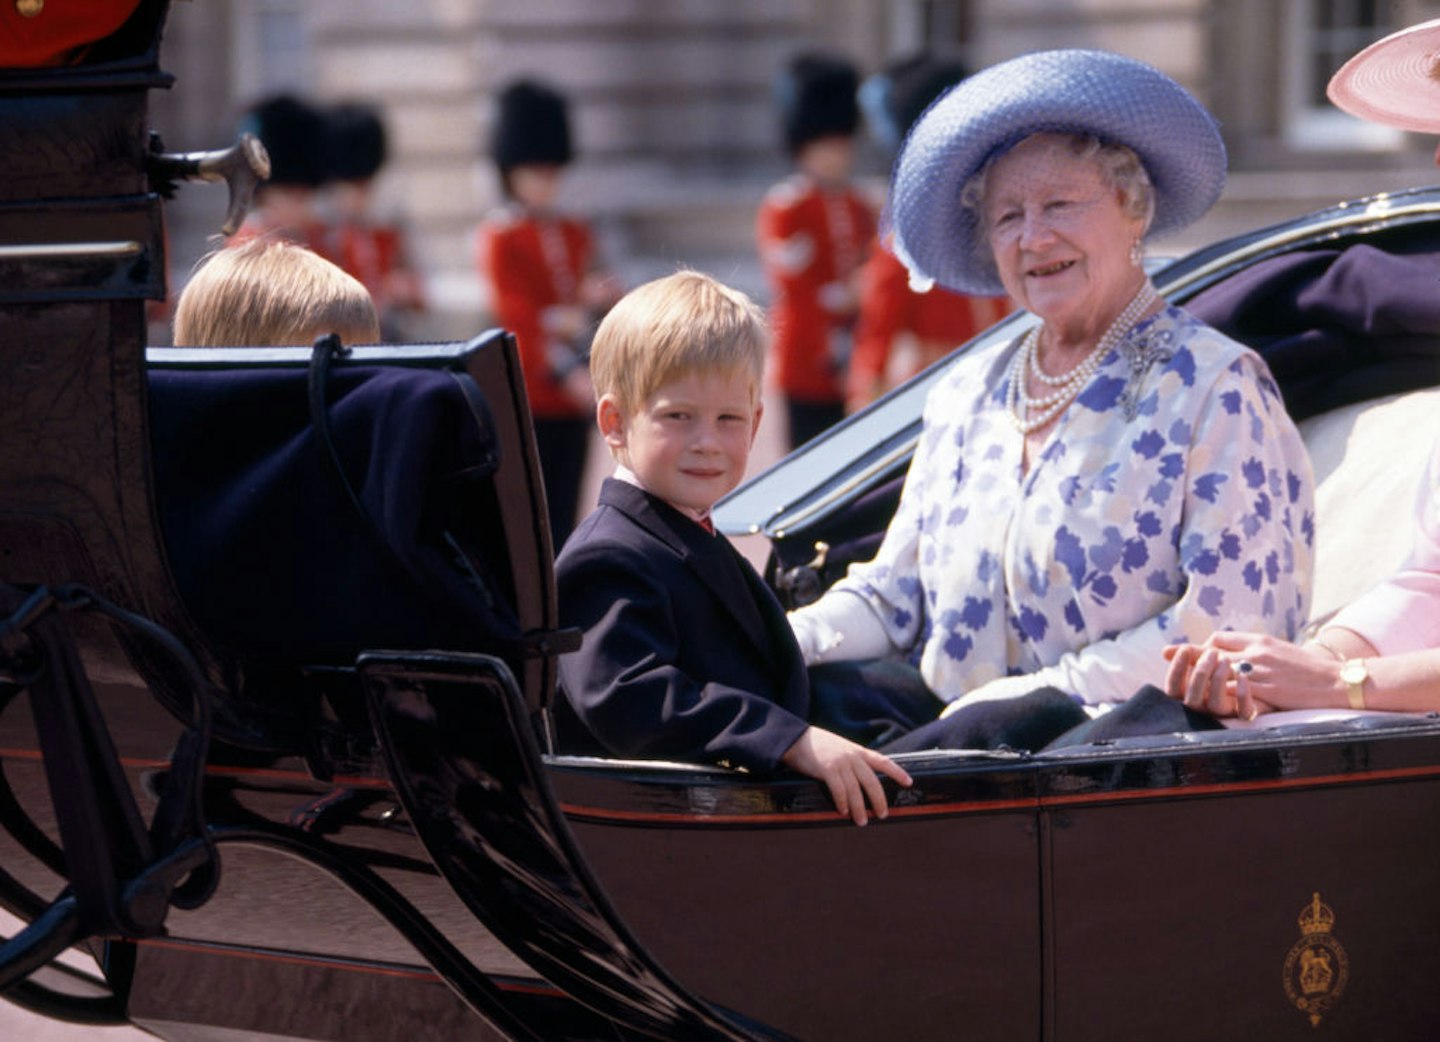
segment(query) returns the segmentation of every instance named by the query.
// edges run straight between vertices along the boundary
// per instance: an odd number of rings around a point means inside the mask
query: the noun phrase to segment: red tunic
[[[13,0],[6,0],[0,7],[0,68],[55,66],[71,64],[82,61],[89,45],[114,34],[139,5],[139,0],[86,0],[82,3],[49,1],[37,6],[31,3],[23,9],[35,12],[27,16]]]
[[[896,335],[908,332],[917,341],[916,373],[1011,312],[1011,304],[1007,297],[966,296],[937,286],[922,294],[910,289],[908,272],[886,245],[877,241],[873,246],[862,277],[861,311],[850,375],[849,391],[852,403],[866,403],[885,389],[886,372]]]
[[[395,308],[424,308],[423,286],[415,271],[410,267],[402,229],[398,225],[348,222],[336,226],[331,237],[331,248],[340,267],[360,281],[369,290],[379,312],[384,314]]]
[[[771,189],[758,212],[757,233],[761,258],[772,289],[773,360],[775,382],[788,397],[805,402],[835,402],[844,399],[848,346],[856,312],[856,277],[875,233],[876,217],[868,200],[852,187],[826,188],[806,176],[795,175]]]
[[[579,305],[578,291],[594,256],[590,229],[579,220],[557,217],[539,218],[514,206],[494,213],[481,224],[477,238],[477,268],[491,289],[491,309],[496,321],[516,336],[531,410],[536,418],[575,418],[589,416],[589,410],[567,393],[562,382],[567,369],[583,361],[575,349],[545,332],[544,313],[550,307]]]
[[[236,232],[224,243],[228,247],[235,247],[259,238],[272,238],[287,241],[307,248],[338,265],[338,258],[334,255],[327,226],[317,220],[300,227],[282,226],[265,220],[261,211],[250,215]]]

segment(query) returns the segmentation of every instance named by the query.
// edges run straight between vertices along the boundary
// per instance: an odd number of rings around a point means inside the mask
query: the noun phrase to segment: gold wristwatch
[[[1344,661],[1339,672],[1340,679],[1347,685],[1350,708],[1361,712],[1366,709],[1364,686],[1369,674],[1363,660],[1358,658],[1353,658]]]

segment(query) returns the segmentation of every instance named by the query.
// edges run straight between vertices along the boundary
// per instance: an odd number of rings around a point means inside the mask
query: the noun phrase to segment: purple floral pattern
[[[929,395],[924,429],[899,508],[875,560],[855,567],[839,585],[869,602],[896,648],[911,654],[932,688],[947,699],[960,698],[999,678],[1033,674],[1094,704],[1126,698],[1145,683],[1164,683],[1163,646],[1228,627],[1295,637],[1308,611],[1313,532],[1313,479],[1307,454],[1264,363],[1257,355],[1174,307],[1141,324],[1102,361],[1094,377],[1062,416],[1026,473],[1021,470],[1022,439],[1005,412],[1005,368],[1015,344],[960,359]]]

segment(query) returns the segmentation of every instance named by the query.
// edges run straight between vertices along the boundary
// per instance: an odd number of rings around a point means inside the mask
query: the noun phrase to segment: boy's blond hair
[[[235,247],[218,250],[201,261],[179,297],[173,322],[173,343],[177,346],[308,346],[319,336],[334,332],[346,343],[376,343],[381,338],[372,296],[361,282],[307,248],[283,240],[259,238]]]
[[[612,395],[625,410],[636,409],[661,386],[695,372],[747,372],[752,379],[752,392],[758,396],[762,379],[768,332],[763,312],[745,294],[699,272],[685,270],[648,282],[627,293],[606,315],[593,339],[590,363],[592,382],[597,396]]]

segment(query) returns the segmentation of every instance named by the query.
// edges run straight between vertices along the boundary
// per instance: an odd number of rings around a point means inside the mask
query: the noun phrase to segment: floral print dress
[[[1170,307],[1138,325],[1100,361],[1096,374],[1061,416],[1026,472],[1022,466],[1024,439],[1006,412],[1007,365],[1019,342],[961,358],[927,397],[922,434],[896,515],[874,560],[854,567],[835,589],[858,595],[870,606],[894,648],[908,652],[932,690],[948,701],[1012,697],[1048,683],[1093,706],[1123,700],[1147,683],[1164,685],[1164,645],[1202,639],[1217,629],[1255,630],[1293,639],[1307,619],[1313,544],[1313,479],[1307,452],[1262,358],[1177,308]]]

